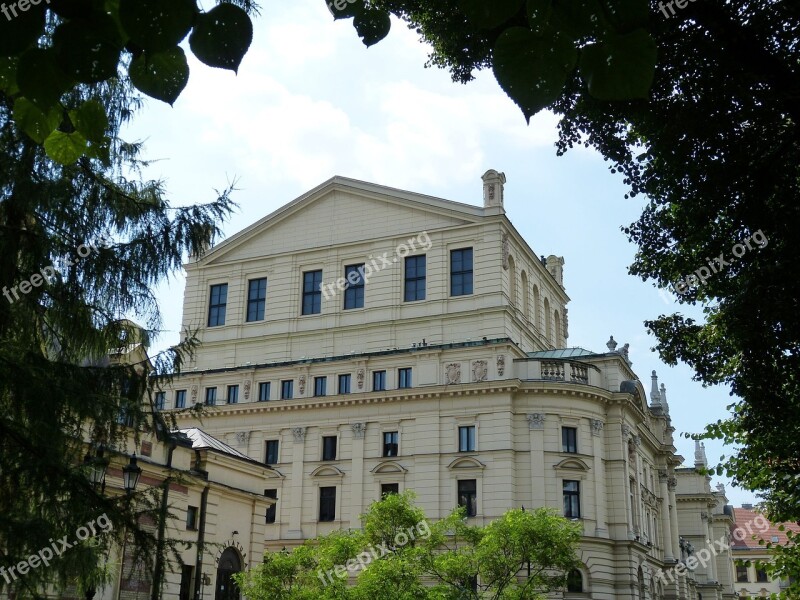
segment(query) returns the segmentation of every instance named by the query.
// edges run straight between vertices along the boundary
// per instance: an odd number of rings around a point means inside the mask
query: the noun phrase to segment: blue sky
[[[202,65],[190,57],[191,79],[173,108],[151,99],[126,132],[126,138],[146,140],[146,157],[155,161],[145,172],[150,178],[164,178],[172,205],[206,202],[235,179],[239,190],[233,196],[241,208],[223,228],[227,237],[337,174],[481,206],[483,173],[490,167],[504,172],[508,179],[505,195],[506,213],[537,254],[565,256],[565,286],[569,295],[570,345],[603,352],[610,334],[621,344],[629,343],[633,367],[649,391],[650,372],[655,369],[667,389],[679,453],[693,463],[694,443],[679,436],[680,432],[701,430],[704,424],[724,417],[731,398],[726,388],[703,389],[686,366],[668,367],[650,349],[656,341],[646,331],[642,321],[679,309],[669,295],[626,273],[636,251],[619,229],[638,217],[645,199],[624,200],[626,189],[595,150],[580,148],[558,158],[554,147],[557,118],[542,112],[527,126],[521,113],[502,91],[489,71],[467,86],[453,83],[446,71],[424,68],[428,51],[402,23],[395,21],[389,38],[366,50],[349,21],[334,22],[323,0],[264,3],[261,16],[255,19],[255,40],[237,75]],[[159,290],[166,331],[156,348],[178,341],[184,279],[179,276]],[[728,485],[728,497],[734,505],[753,501],[753,495]],[[726,451],[720,444],[706,443],[709,461],[715,461]],[[700,310],[680,306],[682,312],[700,317]]]

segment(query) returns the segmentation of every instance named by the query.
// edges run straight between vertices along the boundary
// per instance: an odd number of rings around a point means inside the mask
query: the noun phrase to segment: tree
[[[237,580],[246,596],[254,599],[285,600],[327,599],[348,600],[447,600],[489,598],[495,600],[519,600],[544,598],[547,592],[563,589],[567,575],[576,565],[576,553],[581,527],[545,508],[530,512],[514,509],[484,527],[467,526],[463,509],[456,510],[446,518],[431,524],[420,509],[413,505],[413,494],[407,492],[400,495],[394,494],[372,504],[362,517],[363,530],[336,532],[307,542],[290,552],[266,553],[263,564],[247,573],[239,574]]]
[[[232,209],[228,189],[210,204],[172,208],[166,200],[161,182],[132,179],[143,164],[139,144],[125,143],[117,134],[139,104],[127,83],[111,79],[103,83],[79,85],[59,98],[65,114],[81,119],[85,110],[110,115],[104,130],[106,149],[100,156],[85,157],[73,164],[61,165],[49,159],[43,147],[22,133],[18,118],[22,101],[0,91],[0,390],[0,564],[3,568],[0,589],[12,587],[19,597],[38,597],[47,583],[62,588],[74,584],[81,590],[93,589],[103,578],[102,568],[111,546],[127,541],[127,547],[152,567],[155,553],[170,554],[170,544],[160,544],[142,525],[142,519],[158,517],[160,488],[145,489],[130,500],[109,497],[91,486],[82,463],[88,445],[104,444],[109,452],[121,452],[123,440],[138,431],[154,429],[163,435],[171,428],[154,408],[152,375],[176,373],[197,342],[190,331],[179,345],[145,363],[129,364],[109,360],[109,355],[119,354],[138,335],[128,318],[143,322],[150,337],[162,328],[152,287],[180,267],[187,254],[201,255],[219,233],[218,224]],[[74,542],[78,529],[102,517],[112,526],[71,547],[59,546],[59,540]],[[47,562],[28,560],[50,546],[59,549]]]

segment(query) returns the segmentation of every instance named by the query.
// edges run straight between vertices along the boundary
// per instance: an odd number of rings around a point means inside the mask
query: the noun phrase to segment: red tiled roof
[[[774,544],[785,545],[788,541],[786,531],[779,530],[779,524],[769,523],[769,527],[765,529],[764,523],[767,519],[757,511],[743,508],[734,508],[734,524],[731,528],[731,533],[733,537],[732,543],[734,548],[763,549],[765,546],[759,545],[758,540],[762,539],[766,542],[772,542],[773,537],[777,538]],[[800,534],[800,524],[794,523],[784,523],[784,528]],[[739,533],[734,533],[739,529]]]

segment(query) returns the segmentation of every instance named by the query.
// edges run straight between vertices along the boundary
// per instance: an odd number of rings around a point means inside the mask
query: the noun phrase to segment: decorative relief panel
[[[482,382],[487,380],[488,370],[487,361],[483,360],[477,360],[472,362],[472,368],[473,382]]]
[[[451,363],[446,366],[445,372],[446,376],[446,385],[461,384],[461,363]]]

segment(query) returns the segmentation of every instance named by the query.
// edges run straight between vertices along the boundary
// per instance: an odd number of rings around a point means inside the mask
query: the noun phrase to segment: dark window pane
[[[327,381],[327,377],[316,377],[314,381],[314,396],[326,396]]]
[[[459,428],[459,451],[464,452],[470,452],[475,451],[475,426],[463,426]]]
[[[336,495],[336,487],[320,487],[320,508],[319,521],[324,522],[335,521]]]
[[[451,251],[451,296],[469,295],[473,293],[473,248],[467,248]]]
[[[276,522],[277,504],[273,504],[273,505],[267,508],[266,515],[266,523],[270,524]],[[268,489],[264,491],[267,498],[276,499],[278,498],[277,493],[277,489]]]
[[[338,376],[338,394],[350,394],[351,374],[343,374]]]
[[[322,460],[336,460],[337,442],[337,436],[323,436],[323,451]]]
[[[393,457],[398,456],[399,446],[399,432],[384,432],[383,437],[383,457]]]
[[[285,380],[281,382],[281,399],[293,399],[293,380]]]
[[[399,494],[399,484],[395,483],[388,484],[381,484],[381,499],[391,494]]]
[[[386,388],[386,371],[373,371],[373,391],[384,391]]]
[[[565,480],[563,482],[563,492],[564,516],[568,518],[580,518],[580,485],[579,481]]]
[[[247,322],[259,321],[264,319],[267,282],[266,278],[249,280],[247,317]]]
[[[413,301],[424,300],[426,296],[426,255],[405,258],[405,271],[404,300],[408,302]]]
[[[364,281],[363,277],[364,267],[363,263],[358,265],[345,266],[345,279],[348,281],[345,287],[344,304],[344,309],[364,308]]]
[[[196,530],[197,526],[198,508],[193,506],[187,506],[186,527],[187,530]]]
[[[261,402],[269,401],[270,397],[270,382],[260,382],[259,385],[259,393],[258,400]]]
[[[315,270],[317,271],[304,272],[303,277],[302,315],[318,314],[321,313],[321,298],[322,270]]]
[[[577,428],[571,427],[562,427],[562,451],[569,453],[577,453]]]
[[[214,406],[216,403],[216,397],[217,387],[211,388],[206,388],[205,399],[205,404],[209,406]]]
[[[583,577],[580,571],[576,570],[572,570],[569,574],[567,580],[567,592],[583,592]]]
[[[228,284],[211,285],[209,308],[208,323],[208,327],[217,326],[225,325]]]
[[[269,440],[265,442],[266,454],[265,463],[269,465],[273,465],[278,463],[279,440]]]
[[[239,385],[227,386],[227,404],[234,404],[238,403]]]
[[[398,370],[398,386],[400,389],[411,388],[412,386],[412,368],[403,368]]]
[[[186,390],[179,390],[175,392],[175,408],[185,408],[186,402]]]
[[[164,410],[166,403],[166,392],[160,391],[155,393],[155,407],[158,411]]]
[[[477,491],[476,480],[460,480],[458,483],[458,505],[466,507],[466,513],[468,517],[473,517],[477,515]]]

